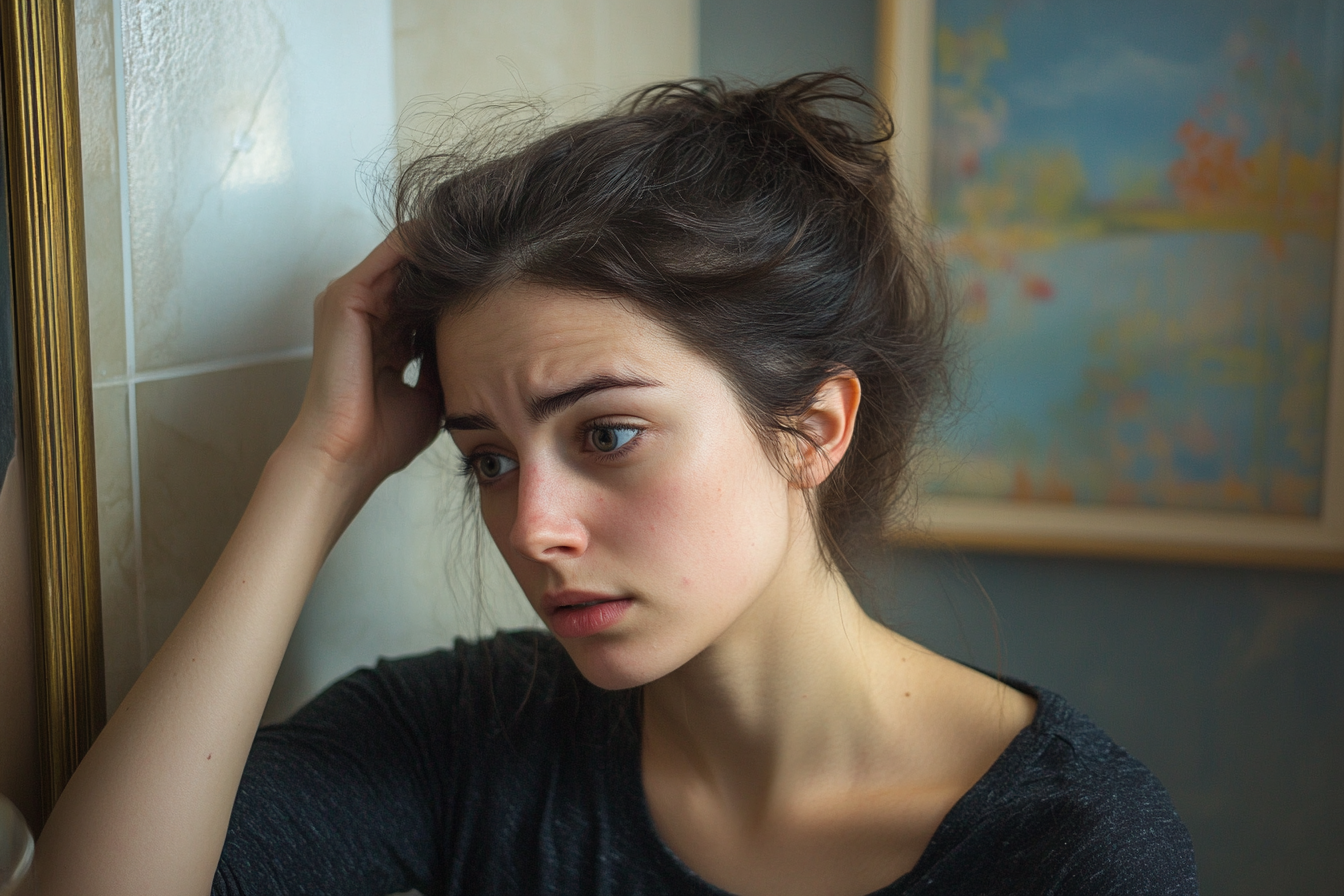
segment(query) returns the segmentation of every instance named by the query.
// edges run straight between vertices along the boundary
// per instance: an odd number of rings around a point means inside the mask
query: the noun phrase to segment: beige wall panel
[[[139,433],[142,545],[148,655],[157,650],[203,584],[240,517],[270,455],[292,424],[302,399],[308,368],[307,361],[293,361],[141,383],[136,396]]]
[[[91,363],[95,382],[123,376],[126,370],[126,353],[120,170],[115,82],[114,25],[112,0],[76,0],[75,9],[87,272],[90,319]]]
[[[134,682],[142,667],[140,613],[136,588],[131,460],[127,386],[109,385],[95,388],[93,395],[98,501],[99,547],[107,703],[110,715]]]
[[[602,81],[621,91],[655,81],[688,78],[699,72],[698,2],[691,0],[626,2],[622,0],[606,0],[603,4],[609,24],[602,49],[607,70]]]
[[[123,0],[127,146],[137,370],[141,371],[290,350],[311,342],[311,298],[377,243],[382,234],[362,192],[358,166],[387,142],[392,124],[391,12],[386,2],[332,3],[301,0]]]
[[[397,108],[404,111],[415,98],[481,94],[540,95],[562,101],[589,90],[589,99],[601,103],[618,93],[653,81],[689,77],[697,68],[697,4],[690,0],[461,0],[394,0],[396,87]],[[581,113],[587,104],[581,101],[567,108]]]

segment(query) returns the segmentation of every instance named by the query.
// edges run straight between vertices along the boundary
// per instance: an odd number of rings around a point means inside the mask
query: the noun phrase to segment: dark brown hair
[[[396,311],[424,353],[432,353],[434,326],[444,314],[517,279],[622,298],[656,319],[722,371],[766,446],[778,458],[781,432],[801,436],[789,422],[809,406],[822,382],[846,369],[858,376],[863,392],[851,448],[812,497],[817,534],[828,559],[848,572],[852,548],[883,531],[906,490],[911,442],[933,399],[946,389],[947,306],[942,271],[898,191],[883,144],[893,135],[890,115],[858,81],[834,72],[805,74],[763,87],[730,88],[717,79],[651,85],[627,98],[606,114],[567,125],[482,159],[458,148],[423,155],[400,171],[394,205],[407,253],[396,294]]]

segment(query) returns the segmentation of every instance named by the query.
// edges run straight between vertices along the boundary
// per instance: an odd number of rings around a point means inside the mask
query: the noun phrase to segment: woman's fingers
[[[400,371],[384,370],[377,375],[380,410],[379,428],[383,436],[383,462],[385,474],[404,468],[417,455],[432,442],[439,432],[442,415],[442,400],[435,386],[428,383],[423,375],[414,388],[409,387],[403,382]]]
[[[352,284],[372,289],[381,276],[392,271],[405,257],[400,241],[396,239],[395,232],[387,237],[360,262],[345,275]]]
[[[350,308],[381,320],[387,317],[390,310],[390,300],[399,275],[398,267],[404,257],[390,236],[381,243],[350,271],[330,283],[315,303],[315,313],[320,316],[329,309]]]
[[[415,390],[405,385],[401,377],[414,356],[411,333],[391,321],[392,302],[402,257],[395,233],[373,250],[359,265],[330,284],[315,304],[314,362],[298,435],[354,471],[377,480],[404,466],[433,438],[442,410],[436,375],[422,376]]]
[[[353,269],[330,283],[314,302],[315,341],[320,344],[329,341],[330,337],[353,326],[358,330],[374,330],[374,352],[380,348],[378,335],[382,323],[389,317],[391,298],[398,279],[398,265],[402,257],[388,238]]]
[[[376,323],[372,329],[374,369],[393,368],[399,373],[403,371],[416,355],[411,341],[410,334],[403,329],[380,323]]]

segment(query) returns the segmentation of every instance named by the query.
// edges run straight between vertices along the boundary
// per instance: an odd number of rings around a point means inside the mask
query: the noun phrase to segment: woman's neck
[[[767,813],[773,803],[815,788],[827,790],[861,779],[880,748],[889,760],[896,704],[888,698],[899,682],[906,643],[866,615],[842,577],[822,562],[816,551],[795,550],[770,587],[732,627],[691,662],[645,688],[645,758],[687,764],[693,773],[746,814]]]

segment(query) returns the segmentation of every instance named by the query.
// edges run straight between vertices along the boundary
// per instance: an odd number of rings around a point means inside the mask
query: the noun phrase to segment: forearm
[[[307,454],[282,447],[271,459],[235,533],[195,601],[123,701],[69,783],[42,834],[36,858],[43,895],[123,893],[144,896],[208,892],[242,771],[273,681],[307,593],[328,551],[364,497]]]

